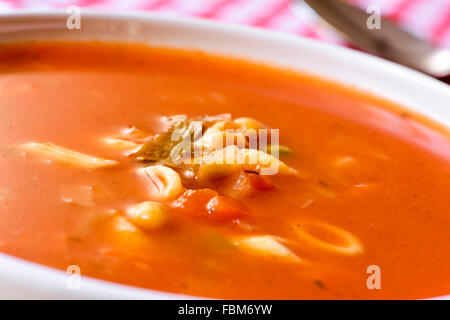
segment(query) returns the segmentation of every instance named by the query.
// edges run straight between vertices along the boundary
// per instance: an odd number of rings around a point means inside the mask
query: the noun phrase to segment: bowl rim
[[[343,71],[347,68],[363,70],[377,77],[382,74],[395,80],[389,83],[401,82],[402,87],[400,91],[404,94],[407,87],[421,87],[426,94],[411,93],[412,99],[416,96],[424,102],[426,95],[438,95],[434,99],[436,107],[430,111],[423,108],[414,108],[410,106],[411,96],[405,100],[400,96],[386,95],[376,91],[373,93],[397,102],[414,111],[421,113],[446,127],[450,127],[450,110],[439,110],[438,99],[450,99],[450,87],[433,78],[419,72],[362,52],[293,35],[248,26],[234,25],[203,19],[167,16],[162,14],[136,11],[110,12],[82,9],[83,19],[111,21],[117,23],[121,21],[143,24],[149,23],[159,25],[163,28],[175,28],[198,32],[202,31],[220,36],[226,36],[230,43],[250,40],[251,44],[258,44],[263,47],[273,43],[283,46],[309,50],[313,53],[329,57],[336,62],[344,62]],[[200,297],[177,294],[125,285],[83,276],[82,285],[79,290],[67,290],[66,286],[68,274],[63,271],[31,262],[20,258],[0,253],[0,282],[34,293],[36,297],[42,296],[42,291],[50,297],[77,299],[195,299]],[[54,18],[61,19],[65,18],[69,15],[61,10],[17,10],[12,12],[0,13],[0,31],[3,23],[19,21],[27,23],[34,19]],[[302,67],[292,66],[294,57],[279,64],[269,60],[264,54],[251,47],[239,48],[250,54],[242,56],[233,51],[230,44],[226,44],[224,48],[216,51],[201,47],[200,50],[259,62],[266,62],[271,65],[302,70]],[[321,77],[336,82],[342,82],[346,85],[352,85],[363,91],[368,88],[357,83],[358,73],[353,70],[349,80],[340,76],[336,78],[313,69],[305,69],[308,73],[317,74]],[[377,89],[381,84],[369,81],[369,86],[374,84]],[[449,295],[436,298],[438,299],[450,299]],[[182,44],[181,48],[188,48]]]

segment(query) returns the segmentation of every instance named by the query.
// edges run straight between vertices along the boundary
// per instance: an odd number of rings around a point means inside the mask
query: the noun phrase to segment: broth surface
[[[447,135],[416,115],[405,112],[398,105],[317,78],[241,61],[207,55],[203,53],[151,48],[138,45],[90,43],[22,43],[0,47],[0,238],[0,250],[5,253],[64,270],[71,265],[79,266],[83,275],[146,288],[206,297],[257,299],[365,299],[426,298],[450,293],[450,141]],[[211,222],[175,214],[164,228],[152,231],[139,231],[139,238],[125,238],[115,231],[111,219],[133,204],[148,200],[148,191],[134,171],[142,166],[103,144],[101,138],[133,126],[154,134],[161,131],[160,117],[181,114],[191,116],[214,115],[228,112],[234,117],[252,117],[280,131],[280,143],[293,150],[293,155],[282,160],[307,178],[299,179],[282,176],[269,177],[275,189],[240,200],[248,210],[252,222],[250,227],[238,222]],[[95,170],[84,170],[41,159],[20,151],[16,146],[29,142],[48,142],[80,152],[118,161],[118,166]],[[362,245],[362,252],[354,255],[337,254],[302,241],[296,232],[296,225],[316,222],[338,227],[354,235]],[[275,258],[250,254],[220,243],[223,237],[268,234],[288,240],[284,244],[306,263],[291,263]],[[93,198],[82,204],[62,200],[61,187],[84,186],[93,191]],[[367,267],[377,265],[381,272],[381,289],[369,290]],[[311,234],[325,241],[341,245],[329,232],[311,227]],[[316,192],[305,186],[305,180],[320,189]]]

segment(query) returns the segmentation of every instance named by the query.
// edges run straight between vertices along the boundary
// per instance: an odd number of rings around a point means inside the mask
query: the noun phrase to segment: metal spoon
[[[364,11],[356,7],[342,1],[330,0],[304,0],[317,14],[343,35],[352,43],[379,56],[415,69],[437,78],[442,78],[450,76],[450,50],[437,48],[405,31],[395,24],[385,19],[381,19],[380,29],[369,29],[367,22],[370,15]]]

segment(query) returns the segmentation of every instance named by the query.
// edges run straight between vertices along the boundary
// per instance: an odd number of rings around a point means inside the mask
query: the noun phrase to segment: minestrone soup
[[[450,294],[450,139],[446,130],[388,101],[304,74],[201,53],[128,44],[35,42],[0,45],[0,248],[2,252],[63,270],[76,265],[83,275],[146,288],[190,295],[221,298],[329,299],[417,298]]]

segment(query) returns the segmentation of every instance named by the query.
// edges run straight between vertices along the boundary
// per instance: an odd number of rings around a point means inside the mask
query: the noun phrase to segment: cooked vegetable
[[[175,207],[179,208],[182,213],[188,215],[195,217],[204,218],[213,221],[229,221],[235,218],[248,215],[248,213],[244,206],[238,202],[230,198],[222,196],[219,196],[217,192],[211,189],[198,189],[196,190],[187,190],[175,203]]]
[[[222,189],[225,194],[226,195],[236,199],[242,199],[247,198],[255,194],[255,189],[252,185],[250,177],[250,173],[246,172],[242,170],[240,173],[236,174],[229,178],[230,181],[226,185],[222,184]]]
[[[251,185],[254,189],[262,191],[266,191],[270,190],[274,188],[274,186],[270,181],[268,178],[252,172],[249,172],[248,175]]]
[[[131,156],[137,161],[152,164],[160,164],[173,165],[172,157],[172,151],[176,145],[186,137],[190,137],[193,138],[194,132],[194,122],[187,120],[177,120],[167,131],[156,135],[149,141],[143,144],[136,153]],[[178,133],[179,140],[172,139],[172,134],[177,131]]]
[[[185,179],[186,185],[192,185],[195,179],[201,185],[208,184],[208,181],[229,176],[243,170],[256,172],[261,175],[272,175],[277,174],[294,175],[298,173],[273,156],[257,149],[249,149],[258,139],[249,143],[245,140],[250,138],[242,130],[253,130],[265,127],[253,118],[239,118],[231,122],[229,116],[225,117],[220,115],[215,117],[208,116],[190,119],[185,116],[176,116],[167,118],[166,122],[169,126],[168,130],[163,133],[157,135],[142,145],[136,153],[131,156],[136,160],[141,162],[165,165],[179,171]],[[272,188],[271,182],[257,177],[252,177],[251,181],[254,189],[268,190]],[[234,197],[239,197],[239,187],[237,184]],[[244,179],[241,179],[241,187],[244,188]],[[284,147],[282,151],[287,153],[289,149]],[[275,151],[279,152],[279,145]]]
[[[242,204],[235,200],[227,197],[221,196],[215,196],[207,203],[206,208],[208,213],[208,217],[210,220],[221,221],[228,221],[236,218],[241,217],[248,215],[248,212]]]
[[[205,130],[222,119],[222,115],[216,116],[218,117],[207,116],[189,119],[187,117],[179,116],[170,117],[167,121],[171,127],[166,131],[156,135],[147,142],[142,145],[138,151],[134,154],[132,156],[136,161],[153,164],[163,164],[176,167],[180,166],[180,163],[174,163],[181,160],[186,156],[190,158],[193,156],[194,148],[194,143],[196,140],[201,138],[201,133],[206,131]],[[181,150],[176,150],[175,148],[181,141],[188,141],[190,144],[191,153],[187,155],[183,154]]]
[[[234,174],[227,178],[222,180],[219,189],[223,194],[232,198],[237,199],[243,199],[251,197],[255,195],[259,191],[266,191],[270,190],[274,188],[274,186],[270,180],[266,177],[258,174],[254,172],[250,172],[242,170]]]
[[[208,211],[206,206],[211,199],[218,195],[217,191],[210,189],[199,189],[195,190],[187,190],[175,201],[174,206],[182,210],[179,210],[184,214],[195,217],[208,217]]]

